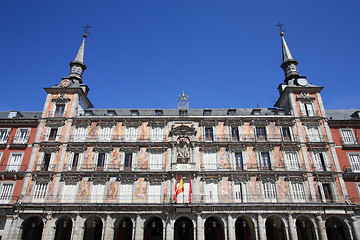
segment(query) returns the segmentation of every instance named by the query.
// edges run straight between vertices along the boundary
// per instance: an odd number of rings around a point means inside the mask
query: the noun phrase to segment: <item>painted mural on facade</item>
[[[220,148],[220,150],[218,154],[218,163],[220,168],[229,169],[230,167],[230,154],[227,152],[225,147],[221,147],[223,148]]]
[[[142,122],[140,128],[139,137],[139,141],[147,141],[149,140],[149,136],[150,130],[148,126],[148,123],[146,122]]]
[[[233,200],[233,194],[231,182],[230,182],[228,177],[223,177],[221,181],[220,182],[220,201],[223,202],[232,202]]]
[[[109,167],[111,169],[118,169],[120,168],[121,154],[122,153],[120,153],[118,148],[117,148],[115,149],[114,149],[110,158]]]
[[[274,147],[273,153],[274,163],[276,168],[285,168],[285,164],[282,151],[281,152],[280,147]]]
[[[248,169],[256,169],[257,167],[257,159],[256,154],[253,150],[253,147],[248,147],[247,150],[246,158],[246,162]]]
[[[278,182],[279,190],[278,188],[279,197],[279,201],[282,202],[289,202],[291,201],[290,196],[290,191],[289,186],[287,181],[285,181],[285,176],[281,176],[278,178]]]
[[[257,180],[256,177],[250,177],[249,184],[249,201],[253,202],[257,202],[261,201],[261,189],[260,184]]]
[[[228,136],[227,128],[224,124],[224,122],[219,122],[217,128],[217,136],[219,141],[227,141],[227,134]]]
[[[118,140],[122,139],[124,134],[124,130],[123,123],[121,122],[117,122],[115,127],[114,129],[113,138],[114,140]]]
[[[78,198],[77,196],[78,201],[88,201],[89,199],[90,187],[90,183],[87,178],[83,178],[80,183],[78,191]]]
[[[106,190],[105,201],[116,201],[117,194],[118,190],[118,182],[116,181],[110,181],[107,185]]]
[[[92,122],[89,129],[88,134],[89,139],[94,140],[98,139],[97,138],[98,130],[98,126],[97,122]]]
[[[146,202],[147,184],[147,182],[143,179],[145,178],[139,178],[137,182],[136,183],[135,188],[135,192],[134,197],[135,201],[140,202]]]
[[[94,152],[93,154],[93,149],[94,148],[90,147],[88,148],[87,149],[87,150],[84,155],[83,162],[82,170],[91,170],[93,167],[93,158]]]
[[[148,155],[146,151],[146,148],[140,148],[140,149],[137,160],[137,168],[143,170],[149,169],[148,168]]]

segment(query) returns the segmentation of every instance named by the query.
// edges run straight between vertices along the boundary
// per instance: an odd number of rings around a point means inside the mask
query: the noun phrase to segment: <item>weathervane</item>
[[[84,35],[82,36],[86,37],[88,33],[89,34],[91,33],[89,32],[88,32],[88,28],[92,27],[88,25],[88,24],[82,28],[86,29],[84,31],[83,29]]]
[[[280,35],[283,36],[285,31],[286,30],[282,29],[282,26],[285,26],[279,22],[276,26],[278,26],[279,27]]]

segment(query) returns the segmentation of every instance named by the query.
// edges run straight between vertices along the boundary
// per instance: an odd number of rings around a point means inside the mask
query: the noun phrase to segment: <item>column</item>
[[[228,235],[228,239],[231,240],[236,239],[235,232],[235,226],[234,222],[235,222],[232,216],[229,213],[227,220]]]
[[[47,220],[44,227],[42,237],[43,240],[52,239],[54,238],[53,234],[54,234],[56,229],[55,222],[56,219],[52,218],[51,214],[48,214],[47,216]]]
[[[204,231],[203,220],[200,214],[198,214],[197,217],[197,229],[196,240],[204,240],[205,236],[204,235]]]
[[[107,240],[113,240],[114,236],[114,219],[109,215],[107,215],[105,223],[104,232],[104,238],[102,239]]]
[[[224,230],[223,228],[224,232],[224,239],[229,239],[228,236],[228,228],[226,222],[228,221],[226,220],[222,218],[221,218],[223,222],[224,224],[225,222],[224,226]]]
[[[168,218],[170,219],[165,222],[164,230],[165,234],[164,239],[169,240],[173,239],[173,226],[172,228],[173,224],[173,220],[169,217]]]
[[[316,217],[318,218],[317,219],[318,225],[319,235],[321,239],[322,240],[327,240],[326,230],[325,227],[325,223],[320,215]]]
[[[73,238],[71,239],[76,240],[82,240],[84,232],[83,221],[82,217],[79,215],[77,215],[75,221],[74,220],[74,225]]]
[[[135,234],[134,239],[137,240],[142,240],[143,238],[144,232],[143,221],[141,217],[139,216],[141,215],[137,215],[136,218]]]
[[[265,224],[265,223],[262,216],[261,215],[260,213],[258,216],[258,239],[261,240],[266,240]]]
[[[11,224],[12,226],[13,221],[13,217],[12,215],[8,215],[7,214],[6,219],[3,232],[2,238],[5,239],[11,239],[10,236]]]
[[[291,240],[298,240],[297,234],[297,230],[295,225],[294,220],[291,214],[289,214],[288,217],[288,223],[289,235]]]

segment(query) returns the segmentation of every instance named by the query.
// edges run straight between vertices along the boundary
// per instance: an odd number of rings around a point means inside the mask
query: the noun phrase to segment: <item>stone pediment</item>
[[[170,136],[195,136],[197,132],[195,129],[195,128],[187,126],[188,125],[181,125],[177,127],[171,129],[170,134]]]

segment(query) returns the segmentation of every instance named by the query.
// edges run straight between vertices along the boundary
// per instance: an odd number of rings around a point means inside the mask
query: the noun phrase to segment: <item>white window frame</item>
[[[295,138],[293,132],[292,126],[281,126],[280,132],[281,136],[281,137],[285,142],[283,134],[283,130],[284,128],[288,128],[289,129],[290,139],[291,140],[287,140],[291,142],[295,141]]]
[[[23,159],[24,153],[22,152],[11,152],[9,157],[6,169],[8,171],[15,172],[20,170],[20,167]],[[13,165],[11,165],[12,161],[14,155],[20,155],[20,157],[18,161],[19,162]]]
[[[59,103],[54,102],[53,104],[53,108],[52,108],[53,110],[51,114],[51,117],[64,117],[66,115],[66,111],[68,103],[63,102]],[[64,110],[62,114],[63,115],[55,115],[56,111],[56,106],[58,105],[64,105]]]
[[[159,171],[163,170],[164,166],[164,153],[162,152],[150,152],[149,157],[149,168],[147,169],[152,170]]]
[[[75,153],[78,153],[79,154],[78,163],[77,161],[76,171],[79,171],[81,168],[84,155],[84,153],[82,152],[70,152],[68,155],[67,164],[66,164],[67,166],[66,167],[68,171],[71,171],[72,170],[73,160],[74,162],[74,157]]]
[[[114,127],[112,126],[113,127],[105,126],[101,126],[101,124],[98,130],[98,140],[101,141],[110,141],[112,140]]]
[[[299,155],[297,151],[284,151],[283,155],[284,155],[286,170],[300,170],[300,166],[301,167]]]
[[[165,135],[165,128],[163,127],[151,127],[150,130],[150,140],[153,142],[160,142],[164,141]]]
[[[33,197],[33,202],[44,202],[46,198],[49,185],[49,183],[47,182],[35,182],[32,193]],[[41,186],[43,187],[40,187]],[[39,188],[41,189],[38,189]]]
[[[352,128],[341,128],[339,129],[340,131],[341,136],[342,140],[342,143],[345,145],[353,145],[357,144],[356,138],[354,132]],[[348,132],[350,133],[349,136],[345,136],[347,135],[343,132]]]
[[[148,182],[147,193],[148,199],[148,203],[162,203],[163,187],[162,182]],[[158,189],[159,187],[158,191],[159,190],[155,195],[154,192],[156,192],[155,186],[155,184]]]
[[[246,190],[246,188],[245,183],[241,182],[234,182],[233,185],[233,196],[234,202],[238,203],[242,202],[246,202],[246,191],[244,193],[244,189]]]
[[[109,154],[108,152],[95,152],[94,161],[93,165],[94,164],[93,168],[95,171],[98,167],[99,155],[101,153],[105,155],[104,164],[103,162],[103,167],[102,167],[104,171],[106,169],[108,164]]]
[[[137,142],[139,139],[140,128],[139,127],[135,127],[125,126],[124,133],[124,141],[129,142]]]
[[[0,138],[0,144],[3,144],[8,142],[9,132],[10,134],[11,128],[0,128],[0,131],[4,131],[5,132],[6,130],[5,136],[4,134],[2,138]]]
[[[85,127],[80,126],[76,127],[75,125],[73,132],[73,134],[72,141],[79,142],[85,141],[88,135],[88,132],[89,126]]]
[[[27,143],[30,135],[31,129],[32,128],[18,128],[15,134],[14,138],[13,143]],[[20,136],[20,135],[22,131],[26,131],[26,135],[20,139],[19,140]]]
[[[216,127],[212,126],[204,126],[202,132],[203,130],[203,141],[206,142],[211,142],[215,141],[216,137],[217,137],[215,133],[216,133]],[[206,134],[206,128],[211,128],[212,130],[212,139],[207,139]]]
[[[62,130],[62,127],[47,127],[46,134],[46,140],[49,141],[59,141],[60,136],[61,136],[60,134]],[[50,137],[51,129],[55,128],[54,129],[56,128],[57,130],[55,140],[50,140]]]
[[[15,182],[3,181],[1,182],[0,193],[0,203],[8,203],[12,200],[13,196],[13,194],[15,187]],[[10,190],[8,190],[8,193],[4,193],[5,189],[4,185],[11,185]]]
[[[302,117],[303,116],[309,117],[313,117],[316,116],[316,109],[314,103],[314,101],[299,101],[299,104]]]
[[[325,199],[324,187],[323,189],[323,184],[328,184],[330,188],[330,190],[332,194],[333,202],[337,201],[337,197],[338,196],[334,195],[336,191],[333,190],[335,190],[334,185],[333,183],[329,182],[319,182],[317,183],[319,187],[320,193],[322,199],[320,200],[323,202],[328,202],[326,198]]]
[[[261,184],[261,190],[264,202],[277,202],[277,198],[278,194],[277,193],[277,189],[276,182],[272,182],[268,181],[266,182],[262,181]]]
[[[306,200],[306,196],[305,187],[303,182],[290,182],[290,192],[293,202],[305,202]]]
[[[307,126],[306,129],[307,134],[308,138],[307,140],[310,142],[321,142],[323,137],[321,133],[321,131],[319,127],[320,126]],[[309,130],[312,129],[314,130]],[[315,132],[316,130],[316,134]]]
[[[78,190],[79,182],[74,183],[70,182],[72,183],[65,183],[63,186],[62,195],[62,199],[61,201],[66,203],[75,202],[76,200]],[[67,189],[67,186],[71,186],[71,188],[69,189]],[[70,195],[66,194],[69,192],[73,194]]]
[[[318,152],[313,152],[311,153],[313,162],[313,164],[315,171],[329,171],[329,160],[326,151],[320,151]],[[321,154],[322,154],[324,162],[324,166],[322,166],[320,155]]]
[[[203,164],[204,170],[216,170],[218,167],[218,152],[203,152]],[[206,155],[209,155],[207,158]],[[208,157],[208,161],[207,159]]]
[[[358,152],[350,152],[348,153],[347,154],[349,163],[351,167],[351,170],[354,172],[360,172],[360,153]],[[352,160],[357,160],[357,162],[356,162]],[[351,157],[354,156],[354,158]]]
[[[49,153],[50,155],[49,166],[47,171],[52,171],[54,167],[54,162],[58,153],[59,152],[53,152]],[[44,164],[44,158],[46,153],[45,152],[41,152],[39,158],[38,167],[37,165],[37,170],[40,171]]]

